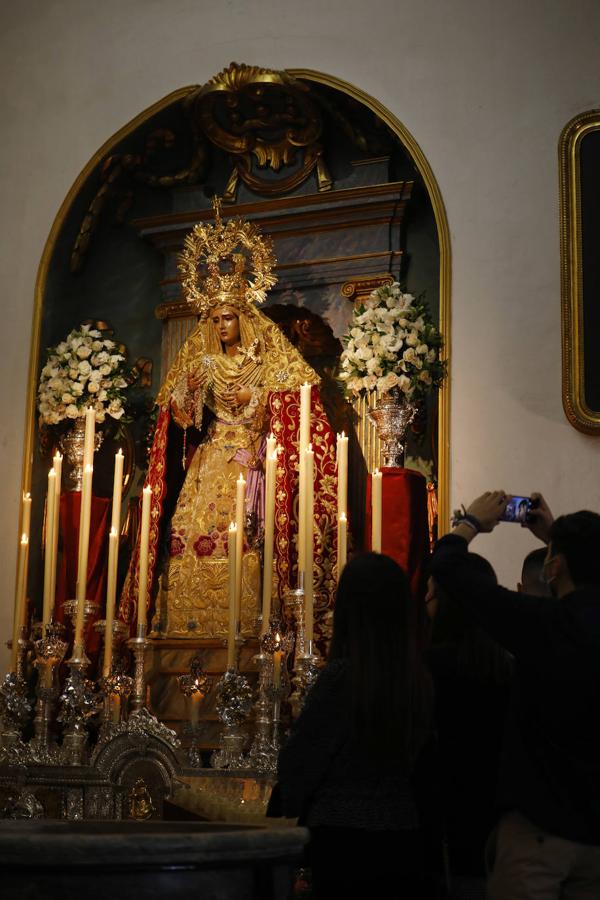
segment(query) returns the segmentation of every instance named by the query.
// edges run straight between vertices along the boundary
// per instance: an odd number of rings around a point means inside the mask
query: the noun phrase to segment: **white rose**
[[[431,363],[435,362],[437,355],[436,349],[432,348],[427,354],[427,363]]]
[[[89,381],[88,386],[87,388],[90,393],[95,393],[99,391],[99,386],[96,382],[92,381]]]
[[[91,348],[94,352],[97,352],[102,351],[103,347],[103,342],[98,340],[94,340],[92,343]]]
[[[110,350],[114,348],[115,346],[115,342],[111,340],[107,339],[103,341],[103,345],[106,350]]]
[[[373,374],[378,367],[379,360],[375,357],[368,360],[366,366],[368,374]]]
[[[418,379],[423,382],[427,385],[430,385],[432,380],[430,373],[426,370],[424,370],[419,373]]]
[[[372,390],[376,387],[377,379],[375,375],[368,375],[363,378],[363,383],[364,387],[368,390]]]
[[[57,411],[52,411],[47,415],[46,420],[47,424],[58,424],[61,420],[60,416]]]
[[[80,382],[76,382],[70,386],[70,392],[76,397],[82,395],[83,391],[83,386]]]
[[[416,348],[416,352],[421,355],[426,355],[428,352],[428,346],[425,344],[421,344]]]
[[[90,363],[86,360],[84,360],[79,363],[78,368],[80,375],[87,376],[91,372],[91,368]]]
[[[415,364],[417,359],[415,351],[413,347],[410,347],[404,351],[403,356],[404,361],[408,363]],[[409,339],[407,337],[407,343],[409,343]]]
[[[357,354],[358,359],[365,360],[365,361],[371,359],[373,355],[373,352],[371,348],[367,346],[362,346],[357,350]]]
[[[84,339],[79,336],[78,337],[74,337],[70,339],[69,343],[72,351],[77,351],[78,348],[84,343]]]
[[[97,409],[95,416],[96,422],[100,424],[104,422],[106,417],[106,413],[105,413],[104,409],[99,409],[98,411]]]
[[[393,372],[390,372],[381,379],[382,385],[380,389],[384,392],[388,391],[397,386],[399,382],[399,378],[397,374]]]
[[[105,364],[100,366],[99,373],[100,371],[101,375],[106,376],[110,374],[112,370],[111,366],[107,364]]]
[[[72,404],[74,400],[74,398],[72,394],[68,392],[64,392],[66,393],[63,393],[61,399],[63,403],[68,404]]]
[[[397,338],[393,343],[389,344],[388,348],[389,354],[396,355],[403,346],[403,341],[401,338]]]
[[[419,344],[419,340],[417,334],[412,332],[406,337],[406,344],[410,347],[415,347]]]
[[[119,364],[121,362],[125,359],[124,358],[121,354],[114,354],[110,356],[110,363],[112,364],[113,368],[116,368]]]
[[[70,368],[72,369],[69,369],[69,377],[71,380],[75,380],[78,376],[78,369],[74,368]]]
[[[398,380],[398,386],[403,393],[407,394],[412,391],[411,386],[411,382],[409,378],[405,375],[401,375]]]
[[[80,345],[77,350],[77,356],[81,359],[86,359],[91,355],[91,351],[90,347],[85,345]]]
[[[110,416],[118,420],[124,414],[124,410],[119,400],[113,400],[109,405],[107,411]]]
[[[72,404],[66,405],[65,413],[68,418],[76,419],[79,415],[79,411],[76,405]]]
[[[102,351],[95,353],[93,361],[95,365],[101,365],[107,363],[110,359],[109,353],[104,350],[100,350]]]
[[[100,371],[94,370],[90,372],[90,381],[93,382],[98,383],[102,380],[102,375]]]
[[[101,389],[98,393],[97,396],[97,400],[102,403],[107,399],[107,392],[105,389]]]

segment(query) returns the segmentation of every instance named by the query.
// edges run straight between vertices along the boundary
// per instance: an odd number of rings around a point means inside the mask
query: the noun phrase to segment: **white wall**
[[[423,148],[440,186],[450,222],[453,260],[453,308],[451,501],[454,506],[493,486],[520,493],[542,489],[557,512],[600,505],[596,463],[600,443],[578,433],[566,422],[561,405],[557,140],[563,125],[576,114],[600,104],[600,5],[594,0],[315,0],[245,2],[238,0],[4,0],[0,12],[0,82],[2,86],[2,139],[0,143],[0,280],[3,295],[0,324],[0,460],[5,488],[0,515],[0,544],[4,549],[0,574],[0,634],[8,634],[14,581],[26,385],[34,284],[42,249],[58,207],[82,167],[106,139],[141,110],[179,86],[203,82],[233,60],[276,68],[308,67],[347,79],[380,100],[402,121]],[[507,584],[516,581],[521,558],[533,543],[518,527],[504,525],[490,538],[479,538],[477,549],[489,555]]]

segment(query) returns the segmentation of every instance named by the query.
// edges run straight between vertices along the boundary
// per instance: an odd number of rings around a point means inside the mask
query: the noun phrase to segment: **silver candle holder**
[[[61,752],[51,731],[54,718],[56,701],[60,692],[58,681],[58,671],[69,645],[63,639],[65,628],[61,623],[52,623],[38,626],[42,633],[40,637],[34,641],[35,660],[34,665],[37,671],[36,704],[34,723],[34,736],[29,745],[32,761],[39,764],[54,765],[59,763]]]
[[[191,662],[189,672],[181,675],[177,678],[179,688],[190,704],[190,719],[186,730],[192,739],[188,751],[188,760],[190,765],[195,768],[202,767],[202,760],[198,742],[200,731],[197,717],[201,700],[205,697],[210,684],[210,679],[203,670],[200,656],[195,656]]]
[[[88,599],[84,599],[84,619],[83,624],[84,634],[89,622],[93,619],[97,617],[100,611],[100,603],[94,600]],[[75,599],[64,600],[62,604],[64,615],[71,619],[72,624],[74,629],[76,624],[77,612],[80,600]]]
[[[260,651],[255,658],[260,670],[258,696],[255,706],[255,736],[248,757],[248,761],[251,768],[263,773],[272,774],[277,771],[277,762],[281,743],[280,728],[280,716],[281,704],[288,694],[290,685],[287,670],[287,657],[293,646],[295,636],[290,632],[284,632],[281,622],[275,618],[271,618],[268,631],[261,637]],[[280,654],[277,669],[275,667],[275,653]]]
[[[241,769],[246,767],[244,748],[246,737],[242,726],[250,714],[252,703],[252,690],[247,678],[234,669],[228,669],[217,684],[216,692],[217,694],[216,711],[223,725],[220,737],[221,746],[219,750],[214,751],[211,757],[211,764],[213,768],[222,769]]]
[[[320,666],[320,656],[314,652],[314,641],[306,640],[305,623],[305,593],[303,587],[303,579],[300,577],[300,587],[289,591],[284,596],[284,607],[289,613],[293,623],[295,633],[294,656],[292,675],[292,692],[289,699],[293,717],[297,718],[303,706],[307,694],[318,675]]]
[[[59,701],[60,711],[57,720],[63,723],[62,763],[66,765],[76,766],[83,765],[86,761],[87,733],[86,727],[89,720],[98,714],[101,708],[101,696],[96,692],[94,683],[85,676],[90,662],[82,648],[75,647],[71,659],[67,661],[70,671],[63,688]]]
[[[22,731],[28,721],[31,710],[31,704],[27,696],[27,687],[23,677],[15,672],[9,672],[0,685],[0,763],[8,765],[22,766],[28,764],[31,760],[30,748],[22,741]]]
[[[145,654],[149,643],[146,637],[146,625],[139,625],[137,636],[129,639],[126,644],[132,651],[134,659],[134,665],[133,688],[131,700],[131,710],[135,713],[140,711],[146,704]]]

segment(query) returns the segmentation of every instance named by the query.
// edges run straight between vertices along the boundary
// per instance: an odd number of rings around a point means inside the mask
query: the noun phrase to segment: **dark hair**
[[[550,530],[550,542],[552,554],[561,553],[565,558],[572,581],[577,587],[600,584],[600,567],[598,563],[598,555],[600,547],[600,514],[584,510],[574,513],[558,517],[552,524]]]
[[[543,579],[544,564],[546,556],[546,548],[542,547],[534,550],[527,554],[522,565],[521,581],[524,592],[528,593],[532,593],[538,596],[551,596],[550,586]]]
[[[372,759],[400,758],[409,764],[413,762],[429,734],[432,711],[432,690],[430,678],[418,649],[412,600],[408,579],[401,567],[388,556],[367,552],[350,560],[343,570],[337,591],[330,659],[347,658],[350,672],[351,708],[355,737],[362,750]]]
[[[438,601],[438,607],[433,624],[432,645],[449,645],[455,647],[457,667],[462,674],[480,681],[504,684],[509,681],[512,675],[512,663],[510,655],[479,626],[465,610],[459,598],[451,598],[435,581],[435,596]],[[475,553],[469,553],[469,561],[472,569],[489,578],[494,584],[498,583],[496,574],[489,561]]]

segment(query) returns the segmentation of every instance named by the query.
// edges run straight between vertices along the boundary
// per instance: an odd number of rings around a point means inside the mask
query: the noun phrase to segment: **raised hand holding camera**
[[[486,492],[472,502],[467,509],[467,515],[476,519],[479,524],[479,531],[488,533],[491,532],[498,523],[505,510],[510,498],[503,490]]]

